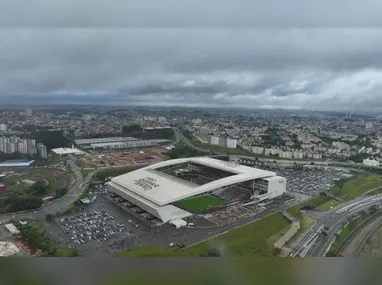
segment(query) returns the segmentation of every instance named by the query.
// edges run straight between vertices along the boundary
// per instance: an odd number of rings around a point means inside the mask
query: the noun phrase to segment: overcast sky
[[[382,25],[382,1],[376,1],[325,1],[280,0],[262,1],[226,1],[222,0],[194,1],[131,1],[113,0],[109,2],[93,0],[91,7],[81,0],[33,1],[20,0],[16,1],[1,1],[0,7],[0,102],[15,103],[19,102],[121,104],[264,107],[352,110],[353,109],[382,109],[382,28],[365,28],[367,24]]]

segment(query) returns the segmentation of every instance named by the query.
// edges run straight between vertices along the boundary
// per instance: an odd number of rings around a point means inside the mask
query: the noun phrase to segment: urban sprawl
[[[114,256],[221,256],[227,253],[238,256],[366,256],[378,252],[377,246],[370,250],[372,231],[379,222],[382,198],[382,170],[380,166],[382,142],[382,115],[371,114],[269,109],[265,110],[141,107],[117,108],[97,106],[71,107],[60,106],[18,109],[3,109],[0,113],[0,256],[86,256],[91,257]],[[364,241],[352,243],[353,238]]]

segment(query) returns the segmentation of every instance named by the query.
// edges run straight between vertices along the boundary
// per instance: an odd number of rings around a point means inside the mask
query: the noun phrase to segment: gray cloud
[[[20,29],[0,29],[0,102],[30,102],[54,103],[143,104],[171,104],[256,107],[265,106],[311,108],[376,108],[382,101],[382,29],[286,29],[170,28],[66,29],[62,28]]]
[[[270,0],[266,1],[254,0],[196,0],[192,1],[186,0],[164,0],[160,1],[144,0],[108,0],[106,5],[104,0],[92,0],[91,2],[83,0],[58,0],[54,1],[46,0],[2,0],[0,4],[0,25],[5,26],[29,27],[33,26],[76,27],[90,26],[95,27],[105,26],[122,27],[186,27],[202,27],[211,26],[218,27],[279,26],[283,27],[291,25],[298,26],[359,26],[381,25],[382,21],[380,14],[382,2],[373,0],[354,1],[342,0],[328,0],[318,1],[296,0]]]

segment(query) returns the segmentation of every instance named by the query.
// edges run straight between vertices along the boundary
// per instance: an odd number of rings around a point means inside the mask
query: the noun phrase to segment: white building
[[[113,192],[149,213],[165,222],[170,222],[177,219],[182,219],[192,215],[192,214],[173,205],[177,201],[199,195],[227,189],[241,183],[247,183],[251,189],[252,193],[252,199],[256,202],[277,197],[283,194],[286,190],[286,179],[282,177],[277,176],[276,173],[234,163],[219,160],[208,157],[192,157],[163,161],[125,174],[111,179],[108,184]],[[160,168],[169,167],[181,164],[188,164],[189,169],[203,171],[204,168],[216,169],[232,174],[226,177],[215,180],[211,180],[204,185],[198,185],[162,172],[158,170]]]
[[[7,130],[7,126],[4,124],[0,124],[0,131],[6,131]]]
[[[219,145],[220,138],[217,136],[211,136],[210,139],[210,144],[213,145]]]
[[[231,139],[227,138],[226,144],[227,148],[236,148],[237,146],[237,140],[235,139]]]
[[[52,149],[51,151],[55,154],[62,156],[62,155],[66,156],[67,155],[81,155],[86,153],[76,148],[75,149],[73,145],[72,148],[60,148]]]
[[[197,119],[193,119],[192,122],[194,125],[201,125],[202,124],[202,120],[199,118],[195,118]]]
[[[201,127],[200,129],[199,127],[199,134],[206,136],[208,135],[210,131],[209,128],[205,127]]]
[[[370,159],[368,158],[363,160],[363,164],[367,166],[378,167],[380,164],[378,160]]]
[[[264,152],[264,147],[254,146],[252,146],[251,151],[256,154],[263,154]]]
[[[18,235],[20,232],[14,224],[10,223],[3,226],[8,230],[11,235]]]
[[[365,124],[365,128],[368,129],[372,129],[373,127],[373,123],[372,122],[368,122]]]
[[[38,154],[39,154],[41,158],[47,158],[47,150],[46,146],[40,143],[38,143],[37,146]]]

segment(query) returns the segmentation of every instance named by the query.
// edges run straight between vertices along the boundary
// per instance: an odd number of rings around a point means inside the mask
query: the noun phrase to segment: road
[[[367,209],[374,205],[379,205],[382,201],[382,193],[377,195],[367,197],[363,196],[351,201],[345,203],[328,212],[320,218],[316,220],[315,224],[301,236],[291,253],[290,256],[312,256],[321,257],[325,255],[336,234],[341,228],[343,224],[347,219],[348,217]],[[319,233],[325,228],[328,235],[325,237]]]
[[[85,189],[87,183],[91,183],[90,182],[96,171],[90,172],[84,180],[80,168],[75,164],[75,160],[73,159],[67,161],[76,177],[76,183],[69,189],[67,194],[63,197],[58,199],[53,200],[53,201],[37,210],[27,211],[0,215],[0,221],[8,220],[14,217],[21,218],[28,218],[43,219],[48,214],[55,214],[66,210],[68,206],[79,198]]]

